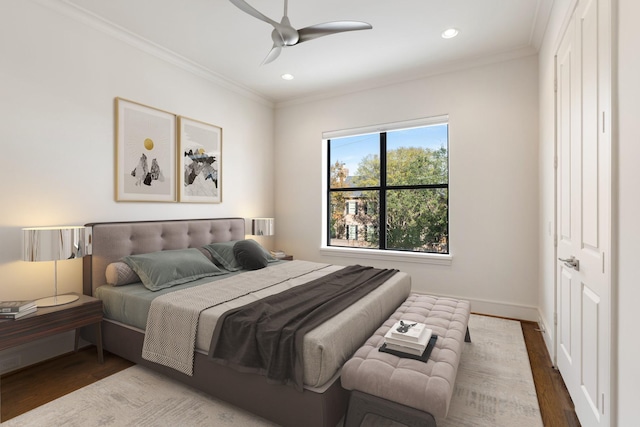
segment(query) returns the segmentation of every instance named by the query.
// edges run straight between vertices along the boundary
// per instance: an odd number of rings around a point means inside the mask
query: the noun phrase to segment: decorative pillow
[[[256,241],[248,239],[250,240],[237,241],[233,248],[233,252],[237,261],[244,269],[251,270],[255,270],[263,268],[269,264],[265,253],[262,247]]]
[[[238,271],[241,267],[234,256],[233,249],[234,246],[237,241],[227,241],[229,242],[212,243],[203,247],[205,249],[210,253],[215,264],[229,271]]]
[[[119,261],[118,262],[114,262],[108,265],[105,272],[106,280],[107,284],[114,286],[120,286],[140,282],[140,278],[130,266],[123,262]]]
[[[213,257],[209,251],[204,248],[197,248],[210,262],[214,262],[214,261]]]
[[[261,249],[265,256],[268,262],[274,262],[279,260],[272,256],[270,252],[253,239],[245,239],[247,240],[227,241],[228,242],[213,243],[206,245],[203,247],[212,255],[214,263],[220,267],[230,271],[238,271],[243,267],[236,258],[234,251],[235,244],[242,241],[251,241]]]
[[[253,239],[246,239],[253,242],[263,251],[268,262],[271,262],[280,261],[272,255],[270,251],[266,249]]]
[[[170,250],[123,257],[122,261],[131,267],[137,274],[145,287],[154,291],[196,280],[203,277],[213,276],[227,273],[222,271],[206,258],[198,249],[190,248],[191,249]]]

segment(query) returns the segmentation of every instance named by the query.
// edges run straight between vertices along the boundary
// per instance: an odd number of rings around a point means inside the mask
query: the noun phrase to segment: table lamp
[[[274,235],[274,218],[252,218],[252,230],[251,234],[254,235],[265,236],[269,236]]]
[[[87,244],[86,239],[86,228],[82,226],[62,226],[60,227],[45,227],[23,228],[23,244],[24,242],[23,260],[31,262],[42,261],[54,261],[54,296],[40,299],[36,301],[36,306],[41,307],[55,306],[69,303],[76,300],[80,297],[76,295],[58,295],[57,282],[57,264],[58,260],[67,260],[85,256]]]

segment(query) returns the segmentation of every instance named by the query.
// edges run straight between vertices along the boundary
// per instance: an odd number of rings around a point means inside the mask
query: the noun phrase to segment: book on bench
[[[434,347],[437,339],[437,335],[432,334],[429,339],[428,343],[424,351],[420,354],[410,353],[405,350],[404,351],[400,351],[390,348],[389,349],[389,344],[385,343],[379,348],[379,351],[395,355],[402,358],[406,358],[427,362]]]
[[[425,324],[400,320],[384,335],[385,343],[395,346],[401,346],[400,350],[407,348],[414,350],[419,354],[422,354],[426,347],[432,334],[432,330],[427,328]]]
[[[426,350],[431,343],[432,348],[436,340],[431,340],[434,332],[423,323],[401,320],[394,324],[384,336],[384,344],[379,350],[404,357],[413,356],[419,360],[426,354],[425,362],[431,352]]]
[[[430,331],[425,324],[406,320],[400,320],[394,324],[394,325],[384,337],[409,342],[423,342],[425,333]]]

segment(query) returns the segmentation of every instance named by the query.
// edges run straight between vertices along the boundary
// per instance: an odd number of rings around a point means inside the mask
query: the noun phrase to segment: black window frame
[[[447,125],[447,184],[387,185],[387,133],[397,129],[374,132],[380,136],[380,177],[378,186],[364,187],[353,187],[331,188],[331,169],[332,165],[331,148],[331,140],[340,138],[327,138],[326,186],[327,190],[326,207],[327,221],[325,238],[327,247],[346,249],[364,249],[376,251],[398,251],[427,254],[450,255],[450,223],[449,219],[450,205],[450,167],[449,144],[449,123],[447,119],[432,124],[437,125]],[[385,224],[387,210],[386,206],[387,190],[420,190],[423,189],[447,189],[446,208],[447,224],[446,222],[447,252],[416,251],[407,249],[387,248],[387,232]],[[376,225],[379,233],[379,244],[378,248],[331,245],[331,197],[332,193],[364,192],[363,191],[371,192],[378,191],[378,215],[379,221]],[[424,125],[415,128],[428,126]],[[356,136],[356,134],[348,136]]]

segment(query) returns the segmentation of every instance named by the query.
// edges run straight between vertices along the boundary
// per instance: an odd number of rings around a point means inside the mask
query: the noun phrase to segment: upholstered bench
[[[352,391],[345,420],[345,427],[358,427],[368,412],[411,426],[436,426],[436,418],[443,418],[447,415],[464,341],[471,341],[467,327],[470,314],[470,303],[467,301],[416,294],[410,295],[398,309],[354,355],[344,366],[341,373],[342,387]],[[426,324],[438,338],[427,362],[400,357],[378,350],[384,342],[384,335],[398,320],[409,320]]]

